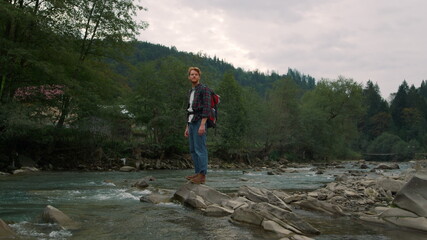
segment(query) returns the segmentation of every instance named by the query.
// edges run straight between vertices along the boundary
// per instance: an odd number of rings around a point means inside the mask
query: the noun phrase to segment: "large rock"
[[[231,216],[234,220],[248,222],[247,220],[250,216],[250,218],[256,218],[254,224],[260,225],[263,220],[270,220],[275,222],[286,229],[290,230],[298,234],[318,234],[321,232],[315,228],[292,212],[265,202],[255,203],[244,209],[240,208],[235,211]],[[244,214],[240,213],[244,210]]]
[[[292,211],[292,209],[281,199],[274,193],[270,191],[269,190],[267,194],[268,202],[269,203],[271,204],[287,210],[290,211]]]
[[[182,186],[176,191],[173,198],[179,201],[190,205],[196,208],[204,208],[209,205],[215,204],[220,205],[225,201],[231,200],[231,197],[214,189],[202,184],[195,184],[187,183]]]
[[[238,193],[239,196],[243,196],[250,200],[254,202],[268,202],[268,198],[267,196],[268,190],[261,188],[256,188],[244,185],[239,188]]]
[[[19,169],[13,171],[13,174],[31,173],[35,172],[39,172],[40,170],[34,167],[23,167]]]
[[[256,202],[266,202],[279,207],[292,211],[292,210],[283,200],[279,198],[276,194],[281,194],[276,191],[276,193],[272,191],[262,188],[258,188],[247,186],[241,186],[238,191],[238,195],[240,196],[244,196],[245,197],[251,201]],[[281,196],[288,197],[288,195],[283,195]]]
[[[329,203],[328,202],[320,201],[314,198],[309,197],[305,200],[303,200],[297,203],[300,207],[306,209],[313,210],[329,214],[330,215],[339,215],[343,216],[346,215],[343,211],[338,205]]]
[[[387,222],[377,216],[360,216],[359,218],[360,220],[372,223],[379,224],[386,224]]]
[[[383,218],[392,217],[410,217],[415,218],[419,217],[415,214],[411,212],[398,208],[389,208],[379,214],[379,217]]]
[[[149,195],[143,196],[140,199],[141,203],[142,202],[154,203],[155,204],[171,202],[171,197],[170,195],[166,195],[157,193],[154,193]]]
[[[424,231],[427,232],[427,218],[423,217],[414,218],[412,217],[388,217],[383,219],[386,221],[392,223],[398,226],[416,230]]]
[[[407,183],[401,180],[396,180],[389,178],[382,177],[377,180],[376,186],[381,188],[385,190],[386,191],[391,191],[392,193],[396,193],[400,191],[400,189]]]
[[[400,169],[399,165],[396,163],[392,164],[379,164],[375,169],[387,170]]]
[[[124,166],[120,168],[119,171],[124,172],[133,172],[137,170],[135,167],[129,166]]]
[[[220,206],[217,204],[214,204],[207,206],[205,210],[203,211],[207,216],[211,216],[218,217],[230,215],[234,212],[234,210]]]
[[[277,233],[287,235],[291,235],[289,234],[293,233],[293,232],[281,226],[277,223],[273,221],[269,220],[264,220],[261,225],[265,229],[263,230],[271,231]]]
[[[182,202],[186,204],[187,204],[197,209],[206,209],[208,205],[202,197],[193,192],[190,192],[187,199]]]
[[[234,210],[241,207],[246,206],[251,203],[249,200],[243,197],[239,197],[237,198],[223,201],[221,204],[221,206],[226,207],[226,208]]]
[[[43,220],[50,223],[56,223],[64,229],[71,230],[76,230],[80,228],[80,224],[74,221],[69,217],[61,211],[54,207],[50,205],[47,205],[43,212],[42,217]]]
[[[236,221],[247,223],[260,226],[264,219],[261,215],[254,211],[248,206],[246,207],[241,207],[235,210],[231,216],[232,219]]]
[[[293,235],[291,240],[315,240],[306,236],[298,235]]]
[[[0,220],[0,239],[18,239],[16,235],[12,229],[1,219]]]
[[[148,181],[149,182],[152,181],[156,181],[154,180],[156,179],[150,176],[146,177],[141,179],[138,179],[134,184],[133,182],[132,187],[136,187],[140,189],[144,189],[148,187],[149,185]]]
[[[414,213],[421,217],[427,217],[427,174],[423,173],[419,173],[412,177],[409,181],[397,194],[394,200],[393,199],[393,204],[400,208],[405,209]]]

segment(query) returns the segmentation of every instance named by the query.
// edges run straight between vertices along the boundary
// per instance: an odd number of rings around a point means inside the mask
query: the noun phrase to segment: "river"
[[[79,239],[101,239],[105,240],[128,239],[162,240],[169,239],[231,239],[254,240],[279,239],[277,235],[246,225],[236,225],[230,222],[228,217],[208,217],[197,211],[176,203],[155,204],[140,202],[140,197],[150,193],[156,189],[168,189],[174,191],[186,182],[184,176],[191,174],[191,170],[152,170],[126,173],[122,172],[45,172],[8,176],[0,176],[0,218],[7,222],[19,235],[21,239],[62,239],[66,240]],[[213,170],[208,173],[207,185],[223,192],[233,192],[243,185],[291,191],[303,191],[316,189],[333,180],[335,175],[355,167],[347,163],[343,168],[328,170],[319,175],[310,167],[296,168],[294,173],[285,173],[281,175],[268,175],[267,171]],[[371,239],[400,240],[405,235],[406,239],[417,239],[418,235],[409,231],[391,229],[364,223],[348,217],[332,217],[301,210],[294,210],[323,233],[314,239],[324,240],[335,239],[369,240]],[[59,209],[78,222],[82,223],[82,228],[77,231],[62,230],[57,225],[42,223],[40,216],[46,205],[51,205]],[[137,180],[149,176],[155,178],[148,189],[140,191],[130,186]]]

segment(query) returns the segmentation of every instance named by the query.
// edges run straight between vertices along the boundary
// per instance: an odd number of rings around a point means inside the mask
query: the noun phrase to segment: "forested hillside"
[[[151,43],[134,41],[135,34],[145,28],[145,23],[137,24],[130,17],[138,7],[130,0],[108,0],[102,7],[89,0],[76,0],[65,3],[30,1],[2,1],[0,5],[0,169],[13,169],[27,161],[41,167],[57,169],[74,169],[82,165],[103,169],[124,157],[131,158],[140,150],[143,157],[163,160],[189,152],[184,134],[187,94],[190,87],[187,77],[188,66],[199,66],[202,71],[202,80],[221,96],[217,128],[209,132],[209,150],[211,155],[230,162],[252,160],[273,161],[283,158],[294,161],[321,161],[335,159],[361,159],[407,160],[416,157],[425,157],[427,142],[427,80],[419,86],[410,86],[403,80],[390,103],[381,98],[379,86],[369,80],[362,85],[348,78],[338,76],[334,79],[316,79],[290,68],[286,74],[268,73],[237,68],[215,56],[180,51],[174,47],[167,47]]]

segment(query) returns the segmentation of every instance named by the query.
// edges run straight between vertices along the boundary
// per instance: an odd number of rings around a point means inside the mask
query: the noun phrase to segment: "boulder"
[[[392,217],[410,217],[414,218],[418,217],[417,215],[411,212],[398,208],[389,208],[379,214],[379,217],[383,218]]]
[[[356,198],[361,196],[356,192],[352,190],[348,189],[346,190],[344,190],[344,196],[348,198]]]
[[[299,205],[301,208],[313,210],[325,213],[331,215],[339,215],[343,216],[346,215],[343,211],[338,205],[329,203],[328,202],[320,201],[314,198],[310,197],[295,204]]]
[[[313,234],[318,234],[321,232],[316,229],[308,223],[299,217],[294,213],[285,209],[278,207],[268,203],[260,203],[252,205],[252,209],[260,214],[265,218],[274,221],[278,223],[282,226],[290,230],[297,229],[296,233]]]
[[[243,197],[239,197],[237,198],[223,201],[221,204],[221,206],[226,207],[226,208],[234,210],[241,207],[246,206],[250,203],[250,201]]]
[[[142,202],[154,203],[155,204],[171,202],[171,196],[167,195],[166,195],[155,193],[152,194],[144,196],[141,197],[140,200]]]
[[[1,219],[0,220],[0,239],[18,239],[17,236],[14,231],[10,228],[8,224],[6,223]]]
[[[382,177],[383,178],[379,178],[376,183],[377,188],[381,188],[385,190],[386,191],[390,190],[392,193],[396,193],[407,183],[401,180],[395,180],[390,178]]]
[[[272,190],[273,193],[278,197],[283,200],[284,199],[288,197],[289,197],[291,196],[287,193],[283,191],[276,190]]]
[[[291,235],[289,234],[294,233],[292,231],[288,230],[281,226],[277,223],[273,221],[269,220],[265,220],[261,222],[263,223],[261,224],[264,230],[271,231],[277,233],[287,235]]]
[[[134,167],[130,166],[124,166],[120,168],[119,171],[124,172],[132,172],[138,170]]]
[[[250,200],[254,202],[268,202],[268,199],[267,194],[268,190],[267,189],[259,188],[252,187],[244,185],[239,188],[238,193],[239,196],[243,196]]]
[[[378,206],[379,207],[375,207],[373,210],[376,214],[380,214],[390,209],[390,207],[386,207]]]
[[[258,202],[266,202],[279,207],[292,211],[290,207],[272,191],[262,188],[258,188],[246,186],[241,186],[239,189],[238,194],[239,196],[243,196],[252,201],[257,203]]]
[[[423,217],[419,217],[415,218],[411,217],[388,217],[386,218],[382,218],[386,221],[401,227],[403,227],[411,229],[423,231],[427,232],[427,218]]]
[[[388,222],[386,222],[381,218],[380,218],[377,216],[360,216],[359,218],[360,220],[372,223],[379,224],[385,224]]]
[[[315,239],[306,236],[298,235],[293,235],[291,239],[294,240],[313,240]]]
[[[133,185],[132,183],[132,187],[136,187],[140,189],[144,189],[148,187],[149,185],[149,183],[148,182],[157,180],[155,178],[151,176],[146,176],[148,177],[145,177],[136,181]]]
[[[360,167],[360,169],[369,169],[368,165],[366,164],[361,164]]]
[[[349,177],[347,176],[349,175],[343,174],[336,176],[335,180],[339,182],[343,181],[347,181]]]
[[[272,192],[270,191],[267,192],[268,203],[270,203],[271,204],[287,210],[290,211],[292,211],[292,209],[282,200]]]
[[[378,191],[377,191],[374,189],[369,187],[369,188],[364,189],[364,196],[370,199],[375,200],[379,195]]]
[[[260,226],[264,218],[259,214],[255,212],[248,206],[249,207],[241,207],[235,210],[231,216],[231,219],[236,220],[234,221],[242,222],[246,223]]]
[[[392,203],[396,206],[400,208],[405,209],[414,213],[421,217],[427,217],[427,174],[423,173],[419,173],[410,179],[408,183],[404,185],[402,189],[398,192],[395,198]]]
[[[207,208],[208,205],[203,198],[203,197],[200,196],[195,194],[194,192],[190,192],[188,195],[188,197],[183,203],[191,206],[194,208],[199,209],[203,209]]]
[[[399,165],[396,163],[392,164],[389,164],[391,165],[385,164],[380,164],[374,169],[390,170],[396,169],[400,169]]]
[[[213,204],[208,206],[202,211],[208,216],[220,217],[230,215],[235,211],[230,209],[217,205],[219,204]]]
[[[37,168],[35,167],[25,166],[20,168],[22,169],[29,172],[37,172],[41,171]]]
[[[173,198],[183,203],[187,203],[196,208],[205,208],[204,206],[215,204],[221,205],[222,202],[226,201],[231,199],[231,197],[212,188],[202,184],[195,184],[187,183],[180,187],[174,194]]]
[[[294,213],[282,208],[273,205],[265,202],[251,204],[246,208],[239,208],[233,213],[231,217],[235,220],[250,223],[248,220],[249,219],[255,220],[253,224],[261,225],[263,220],[270,220],[275,222],[286,229],[298,234],[318,234],[321,232],[316,229],[308,223],[299,217]]]
[[[289,204],[295,202],[300,201],[306,199],[306,195],[304,194],[296,194],[292,195],[284,199],[285,203]]]
[[[30,173],[37,172],[41,171],[40,170],[34,167],[23,167],[19,169],[13,171],[13,174]]]
[[[50,205],[47,205],[43,212],[42,217],[43,220],[50,223],[56,223],[64,229],[69,230],[76,230],[80,228],[80,224],[74,221],[69,217],[61,211],[54,207]]]
[[[132,187],[135,187],[139,189],[144,189],[148,187],[149,185],[146,181],[145,179],[141,179],[139,180],[133,184],[132,183]]]

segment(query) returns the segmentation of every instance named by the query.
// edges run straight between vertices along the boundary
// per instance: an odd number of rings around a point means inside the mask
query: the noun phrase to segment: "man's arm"
[[[202,99],[202,106],[203,108],[201,116],[202,118],[200,126],[198,132],[199,135],[202,135],[206,133],[206,122],[210,114],[211,108],[211,92],[206,86],[203,90]]]
[[[202,118],[201,123],[199,128],[198,133],[200,136],[206,133],[206,124],[207,118]]]

